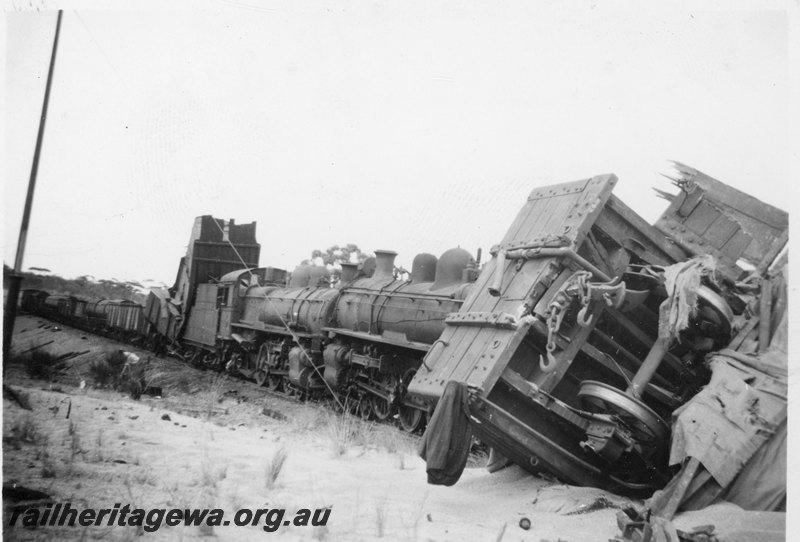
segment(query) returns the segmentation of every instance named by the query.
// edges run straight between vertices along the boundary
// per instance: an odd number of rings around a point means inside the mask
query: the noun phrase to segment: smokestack
[[[387,250],[375,250],[376,260],[376,268],[372,278],[394,278],[394,261],[397,254],[396,252]]]

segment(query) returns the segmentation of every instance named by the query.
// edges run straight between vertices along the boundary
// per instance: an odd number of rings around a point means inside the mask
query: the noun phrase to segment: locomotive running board
[[[308,332],[293,330],[289,330],[284,327],[276,326],[259,322],[243,322],[232,323],[230,327],[234,328],[247,329],[259,331],[265,331],[270,333],[300,338],[301,339],[312,339],[316,338],[316,335]]]
[[[326,333],[337,335],[342,335],[370,342],[376,342],[399,347],[417,350],[422,352],[426,352],[430,349],[431,345],[418,342],[408,341],[403,334],[403,340],[395,339],[381,335],[372,334],[339,328],[326,327],[321,330]]]

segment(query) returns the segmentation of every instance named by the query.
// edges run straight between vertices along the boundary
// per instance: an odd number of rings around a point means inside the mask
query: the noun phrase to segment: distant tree
[[[357,245],[353,244],[348,244],[344,245],[334,245],[323,251],[318,249],[312,251],[311,258],[301,262],[302,265],[317,265],[321,259],[322,265],[339,269],[341,268],[341,263],[361,263],[368,258],[368,254],[361,251]]]
[[[97,281],[87,274],[74,279],[68,279],[54,275],[41,275],[29,272],[23,272],[23,288],[32,288],[46,290],[52,293],[61,293],[91,299],[127,299],[142,304],[146,301],[146,295],[136,286],[140,284],[134,281],[124,282],[114,279],[110,280],[104,279]]]
[[[364,253],[356,244],[347,244],[345,245],[334,245],[324,250],[317,249],[312,251],[311,258],[302,261],[300,265],[321,265],[327,268],[331,272],[330,284],[335,284],[338,280],[341,274],[341,263],[362,263],[369,257],[369,253]]]

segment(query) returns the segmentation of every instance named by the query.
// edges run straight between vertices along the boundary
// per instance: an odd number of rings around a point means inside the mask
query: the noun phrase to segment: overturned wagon
[[[742,269],[735,264],[747,258],[758,271],[785,244],[786,214],[724,186],[694,170],[679,166],[683,177],[676,182],[683,189],[656,226],[651,226],[611,193],[617,178],[609,175],[534,190],[488,262],[460,311],[447,317],[445,330],[429,352],[408,390],[432,404],[449,401],[451,408],[438,408],[426,434],[428,473],[441,471],[443,483],[453,483],[460,473],[458,463],[469,440],[454,437],[447,447],[435,442],[459,425],[458,416],[466,416],[467,427],[506,458],[532,472],[546,472],[572,484],[594,486],[629,494],[648,493],[669,481],[670,415],[710,381],[705,355],[727,346],[748,315],[749,289],[741,289]],[[743,201],[748,207],[743,211],[735,206]]]

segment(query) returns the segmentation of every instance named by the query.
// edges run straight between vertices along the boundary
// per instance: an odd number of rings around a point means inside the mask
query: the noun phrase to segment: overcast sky
[[[140,2],[132,9],[97,10],[98,2],[60,3],[23,0],[8,1],[5,27],[4,262],[13,265],[55,25],[55,6],[65,10],[24,267],[41,266],[68,277],[90,274],[100,278],[173,280],[195,216],[206,214],[257,223],[262,265],[292,268],[317,248],[353,242],[365,250],[394,249],[405,266],[421,250],[437,254],[457,244],[473,252],[498,242],[533,187],[614,172],[621,180],[615,193],[651,222],[666,206],[651,189],[671,187],[658,173],[671,173],[669,160],[679,160],[786,210],[797,191],[789,189],[790,163],[798,151],[787,144],[789,107],[789,43],[794,37],[781,1],[658,3],[658,8],[641,9],[638,2],[546,2],[395,1],[317,2],[235,0],[194,2],[191,9],[148,9]]]

